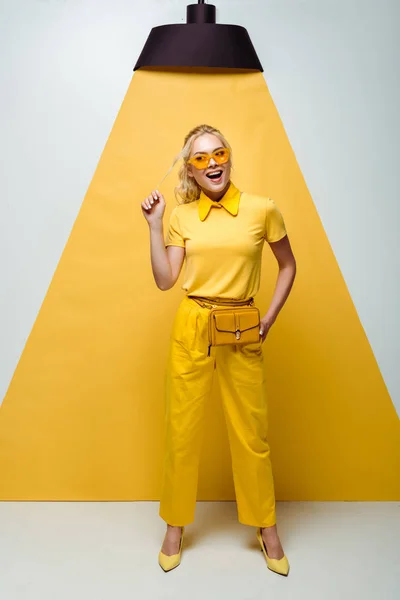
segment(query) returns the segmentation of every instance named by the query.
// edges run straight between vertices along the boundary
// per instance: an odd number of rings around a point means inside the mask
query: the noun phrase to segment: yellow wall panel
[[[165,174],[190,128],[204,122],[223,130],[233,147],[234,165],[232,179],[240,189],[272,196],[282,210],[297,261],[297,276],[291,295],[263,345],[269,378],[270,428],[271,453],[278,500],[395,500],[400,498],[400,423],[366,336],[262,74],[146,69],[135,73],[0,409],[0,500],[158,500],[161,480],[165,366],[172,320],[181,297],[180,282],[169,292],[157,290],[151,273],[148,229],[139,204]],[[200,470],[198,500],[234,499],[229,450],[218,390],[214,388],[207,404],[204,449]],[[265,313],[278,275],[276,262],[267,244],[264,252],[262,284],[256,301]],[[178,164],[160,187],[167,200],[165,227],[175,202],[173,194]],[[356,241],[358,223],[353,224]]]

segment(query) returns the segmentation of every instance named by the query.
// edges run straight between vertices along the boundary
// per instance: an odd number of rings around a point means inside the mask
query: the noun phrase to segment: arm
[[[158,192],[158,190],[153,190],[151,194],[142,203],[142,212],[149,226],[151,263],[153,274],[157,287],[164,291],[173,287],[179,276],[182,266],[185,254],[185,248],[180,246],[165,246],[163,224],[163,218],[165,210],[165,201],[163,195]]]
[[[271,249],[274,254],[279,266],[279,271],[275,288],[271,303],[267,312],[260,322],[260,333],[262,337],[262,341],[264,341],[269,329],[275,321],[291,290],[296,274],[296,263],[287,234],[279,241],[269,243]]]
[[[179,276],[182,266],[185,254],[185,248],[178,246],[169,246],[165,247],[164,240],[163,223],[161,222],[153,225],[149,225],[150,235],[151,264],[155,281],[158,288],[164,291],[168,290],[174,286]]]

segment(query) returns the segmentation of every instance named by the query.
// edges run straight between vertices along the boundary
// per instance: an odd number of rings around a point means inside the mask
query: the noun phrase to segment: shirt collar
[[[228,189],[222,198],[218,201],[213,201],[201,190],[198,207],[199,216],[201,221],[204,221],[209,213],[212,207],[217,207],[221,205],[230,213],[235,216],[238,214],[239,203],[241,192],[231,181]]]

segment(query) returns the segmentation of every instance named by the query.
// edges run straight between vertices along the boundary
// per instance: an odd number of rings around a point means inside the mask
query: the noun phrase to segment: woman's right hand
[[[165,210],[166,203],[164,198],[162,194],[157,190],[153,190],[149,196],[141,203],[142,211],[143,215],[147,221],[149,225],[154,224],[157,220],[162,221]]]

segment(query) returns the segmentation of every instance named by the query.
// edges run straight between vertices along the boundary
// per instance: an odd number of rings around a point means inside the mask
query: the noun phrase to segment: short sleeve
[[[170,217],[169,226],[166,237],[165,242],[165,246],[169,246],[172,245],[176,246],[185,247],[185,243],[182,231],[181,229],[177,212],[178,207],[175,207],[172,211]]]
[[[268,197],[267,201],[265,221],[265,225],[264,238],[267,242],[274,242],[278,241],[284,237],[287,233],[286,227],[284,221],[283,216],[278,207],[272,199]]]

